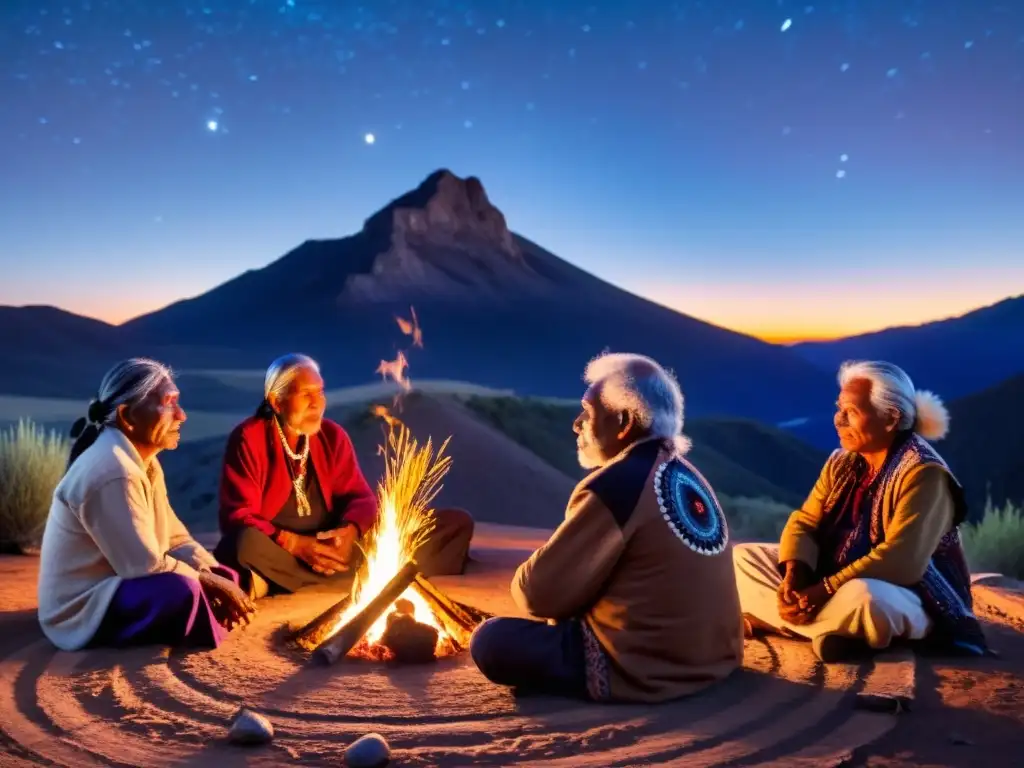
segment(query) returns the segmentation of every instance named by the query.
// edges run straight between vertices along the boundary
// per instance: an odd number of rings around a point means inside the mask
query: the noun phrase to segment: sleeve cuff
[[[804,563],[813,570],[817,568],[818,562],[818,548],[816,543],[812,541],[806,536],[800,536],[786,539],[780,542],[779,557],[779,567],[782,568],[784,563],[791,560],[796,560]]]

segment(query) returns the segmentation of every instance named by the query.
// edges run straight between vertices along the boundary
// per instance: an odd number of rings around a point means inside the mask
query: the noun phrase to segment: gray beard
[[[603,466],[603,462],[594,458],[582,449],[578,449],[577,454],[577,458],[578,462],[583,469],[590,470]]]

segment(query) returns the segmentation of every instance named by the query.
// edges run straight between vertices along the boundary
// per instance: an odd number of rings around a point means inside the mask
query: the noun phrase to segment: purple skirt
[[[174,573],[161,573],[123,581],[116,592],[90,645],[120,647],[156,644],[176,646],[216,648],[229,632],[217,621],[208,597],[197,579]],[[238,573],[224,566],[214,566],[212,572],[238,583]]]

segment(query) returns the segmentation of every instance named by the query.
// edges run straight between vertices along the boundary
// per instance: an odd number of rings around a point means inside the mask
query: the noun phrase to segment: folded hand
[[[358,529],[350,524],[331,530],[317,533],[315,545],[316,556],[311,566],[316,571],[328,575],[332,575],[337,571],[348,571],[351,562],[353,548],[358,535]]]

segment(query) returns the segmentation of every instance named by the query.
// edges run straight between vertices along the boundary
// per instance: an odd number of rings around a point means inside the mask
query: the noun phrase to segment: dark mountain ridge
[[[1019,506],[1024,503],[1024,379],[1024,373],[1008,379],[990,388],[950,403],[950,433],[936,447],[966,490],[970,506],[971,520],[981,519],[988,495],[998,508],[1008,501]]]
[[[504,215],[490,202],[480,181],[440,170],[368,218],[360,232],[342,239],[307,241],[264,268],[250,270],[197,297],[182,300],[111,329],[112,344],[98,370],[125,353],[157,355],[178,368],[262,368],[284,351],[303,351],[320,359],[330,387],[363,384],[373,377],[378,364],[409,344],[394,320],[415,310],[423,329],[424,347],[410,352],[410,377],[461,379],[535,395],[578,397],[582,388],[581,375],[588,360],[605,349],[646,353],[675,370],[681,381],[690,414],[727,414],[775,422],[828,410],[834,394],[833,379],[789,350],[678,313],[611,285],[562,260],[507,228]],[[0,380],[0,391],[11,392],[7,382]]]
[[[901,326],[833,341],[795,344],[791,348],[807,360],[825,370],[834,371],[846,359],[883,359],[892,361],[905,369],[919,388],[933,390],[945,398],[958,398],[991,386],[1024,370],[1024,295],[1017,295],[961,315],[915,326]]]

